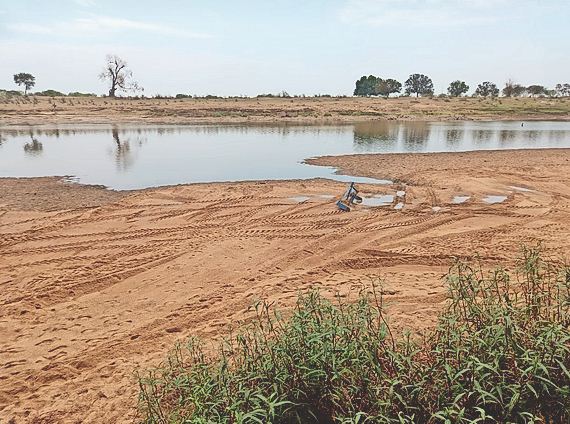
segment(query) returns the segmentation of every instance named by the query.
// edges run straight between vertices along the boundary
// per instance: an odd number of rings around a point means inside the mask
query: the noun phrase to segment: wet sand
[[[338,167],[346,173],[393,180],[390,186],[360,185],[363,196],[394,194],[393,204],[375,208],[361,206],[349,213],[338,212],[331,197],[342,193],[346,185],[328,180],[199,184],[168,187],[126,193],[67,184],[52,178],[14,180],[0,178],[0,423],[15,418],[15,422],[132,422],[136,412],[137,386],[133,370],[157,364],[177,340],[196,335],[214,340],[247,316],[247,308],[257,299],[268,299],[286,308],[293,303],[299,290],[320,286],[328,295],[338,291],[344,294],[375,277],[383,279],[392,322],[398,328],[411,327],[418,331],[430,327],[446,295],[442,277],[455,258],[479,258],[484,267],[513,266],[521,245],[541,242],[547,254],[559,259],[570,251],[570,149],[554,149],[412,155],[359,155],[319,158],[309,162]],[[482,201],[488,195],[508,197],[503,203],[489,204]],[[463,204],[453,204],[454,196],[470,196]],[[399,201],[405,203],[401,211],[393,208]]]

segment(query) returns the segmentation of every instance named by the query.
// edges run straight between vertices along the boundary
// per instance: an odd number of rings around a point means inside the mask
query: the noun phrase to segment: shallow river
[[[143,126],[123,125],[68,125],[28,127],[0,127],[0,177],[57,176],[73,176],[81,183],[100,184],[117,189],[131,189],[183,183],[272,179],[298,179],[322,177],[344,180],[367,181],[367,179],[334,175],[334,169],[303,164],[304,159],[317,156],[357,153],[393,153],[466,151],[496,149],[541,148],[570,147],[570,122],[389,122],[360,123],[352,125],[316,126],[156,125]]]

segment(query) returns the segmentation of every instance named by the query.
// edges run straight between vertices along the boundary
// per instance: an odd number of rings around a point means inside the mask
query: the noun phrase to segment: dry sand
[[[54,179],[0,180],[0,408],[0,423],[15,417],[15,422],[132,422],[136,412],[137,387],[133,372],[138,367],[148,367],[163,359],[175,341],[194,335],[215,339],[246,316],[245,311],[257,298],[269,299],[284,307],[293,304],[297,292],[319,284],[328,293],[346,293],[373,275],[385,279],[391,318],[397,327],[429,328],[446,296],[441,278],[455,257],[472,258],[478,253],[483,266],[513,265],[522,243],[534,244],[540,239],[547,253],[560,258],[568,252],[570,213],[570,149],[415,155],[360,155],[316,159],[317,163],[336,166],[350,173],[396,180],[393,186],[360,186],[365,195],[405,191],[404,209],[359,207],[352,213],[337,212],[333,199],[322,196],[341,194],[345,185],[327,180],[196,184],[125,193],[66,184]],[[481,200],[488,195],[507,195],[505,202],[489,206]],[[465,204],[452,204],[455,195],[472,196]],[[302,204],[289,199],[294,196],[309,196]]]
[[[215,99],[211,100],[201,99],[150,99],[138,100],[98,98],[75,98],[24,97],[5,100],[0,99],[0,125],[16,125],[58,123],[166,123],[274,123],[278,122],[301,123],[332,123],[365,121],[381,119],[392,120],[518,120],[570,120],[570,98],[501,98],[497,99],[463,98],[446,99],[438,98],[305,98]]]

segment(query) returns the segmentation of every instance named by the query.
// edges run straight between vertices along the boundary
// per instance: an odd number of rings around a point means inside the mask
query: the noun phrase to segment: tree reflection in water
[[[398,142],[403,142],[405,151],[420,151],[425,148],[430,136],[430,127],[428,122],[404,122],[380,121],[354,123],[354,147],[356,151],[374,151],[389,152],[398,151]]]
[[[491,142],[492,139],[494,135],[494,131],[492,130],[484,130],[481,129],[473,131],[473,137],[474,145],[478,147],[483,147]]]
[[[30,135],[31,141],[24,144],[23,148],[25,153],[31,156],[40,156],[43,151],[43,144],[36,138],[34,136],[32,132],[30,132]]]
[[[449,129],[446,133],[446,143],[447,147],[453,150],[456,146],[460,144],[461,140],[464,138],[465,131],[462,129],[453,128],[455,129]]]
[[[408,122],[403,126],[402,135],[406,152],[407,151],[424,151],[429,139],[431,130],[429,122]]]
[[[399,130],[398,125],[392,122],[386,121],[378,121],[374,122],[363,122],[354,124],[353,133],[353,143],[355,151],[392,151],[397,142]]]
[[[121,171],[125,171],[129,169],[133,164],[135,162],[136,156],[135,150],[131,148],[131,143],[130,139],[126,139],[121,140],[118,127],[114,126],[111,131],[112,133],[112,137],[115,143],[115,147],[113,153],[114,158],[117,169]],[[142,137],[137,137],[135,145],[141,146],[147,139]]]

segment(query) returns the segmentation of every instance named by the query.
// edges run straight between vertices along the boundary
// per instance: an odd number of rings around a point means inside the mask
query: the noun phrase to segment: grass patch
[[[163,365],[140,376],[140,414],[145,423],[471,423],[568,423],[570,418],[570,269],[543,261],[537,250],[525,249],[517,269],[510,274],[502,268],[490,273],[462,263],[455,264],[448,274],[449,299],[434,330],[424,337],[393,336],[385,316],[381,287],[374,286],[361,292],[355,302],[326,300],[318,291],[300,295],[293,311],[285,317],[262,302],[255,307],[256,318],[222,343],[217,354],[209,355],[198,340],[192,340],[185,346],[177,346]]]

